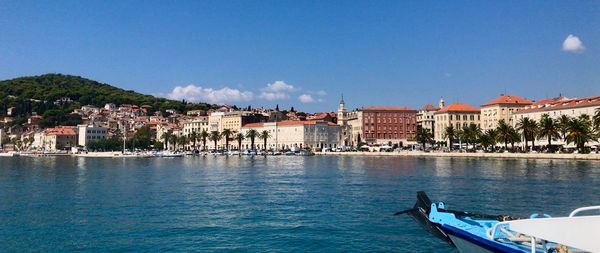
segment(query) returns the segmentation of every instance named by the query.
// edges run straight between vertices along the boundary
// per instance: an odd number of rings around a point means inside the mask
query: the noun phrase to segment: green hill
[[[38,76],[22,77],[9,80],[0,81],[0,116],[6,116],[8,108],[15,107],[13,114],[19,125],[28,116],[35,112],[39,115],[47,114],[51,109],[53,114],[69,114],[74,108],[79,108],[83,105],[93,105],[101,107],[107,103],[122,104],[151,105],[153,111],[160,110],[174,109],[183,112],[196,109],[208,109],[216,106],[203,103],[190,103],[160,98],[135,92],[130,90],[126,90],[77,76],[57,74],[46,74]],[[63,98],[69,98],[73,102],[56,103]]]

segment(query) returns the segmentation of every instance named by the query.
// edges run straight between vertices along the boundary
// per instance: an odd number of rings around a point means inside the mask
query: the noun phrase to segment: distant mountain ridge
[[[216,106],[204,103],[196,103],[192,104],[184,101],[177,101],[139,93],[131,90],[126,90],[78,76],[58,74],[45,74],[37,76],[20,77],[8,80],[0,81],[0,115],[4,115],[8,107],[21,107],[26,110],[16,110],[23,114],[29,114],[33,111],[39,114],[45,113],[34,109],[41,106],[30,108],[26,104],[34,100],[43,103],[53,103],[58,100],[65,98],[72,100],[72,107],[76,107],[84,105],[92,105],[101,107],[108,103],[121,104],[149,105],[153,107],[152,111],[158,110],[175,109],[183,112],[188,110],[213,108]]]

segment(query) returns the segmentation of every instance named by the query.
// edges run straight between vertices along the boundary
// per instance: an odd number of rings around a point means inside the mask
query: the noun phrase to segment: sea
[[[98,158],[64,157],[0,157],[0,252],[457,252],[450,245],[428,234],[406,215],[394,216],[395,212],[413,207],[417,191],[425,191],[433,201],[443,201],[447,208],[483,213],[528,216],[533,213],[545,213],[554,216],[564,216],[577,207],[600,204],[600,163],[596,161],[501,159],[393,157],[291,156],[251,157],[206,156],[177,158]]]

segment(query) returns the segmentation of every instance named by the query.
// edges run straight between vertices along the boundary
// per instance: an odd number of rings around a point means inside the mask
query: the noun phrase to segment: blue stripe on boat
[[[463,230],[447,225],[441,225],[444,232],[458,237],[466,240],[478,246],[489,250],[494,252],[509,253],[521,253],[525,252],[525,251],[510,247],[497,242],[492,241],[482,237],[474,235]]]

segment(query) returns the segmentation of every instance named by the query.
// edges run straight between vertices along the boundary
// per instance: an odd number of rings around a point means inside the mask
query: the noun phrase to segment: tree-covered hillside
[[[106,84],[101,83],[77,76],[57,74],[47,74],[39,76],[23,77],[8,80],[0,81],[0,116],[6,116],[7,109],[11,107],[16,107],[12,116],[17,118],[29,116],[34,112],[42,116],[47,110],[59,110],[65,113],[72,112],[73,109],[79,108],[83,105],[93,105],[101,107],[107,103],[122,104],[151,105],[153,111],[160,110],[175,109],[182,112],[189,110],[200,109],[208,109],[213,106],[206,104],[199,104],[187,103],[184,101],[175,101],[142,94],[129,90],[125,90]],[[56,102],[64,98],[69,98],[72,102]]]

